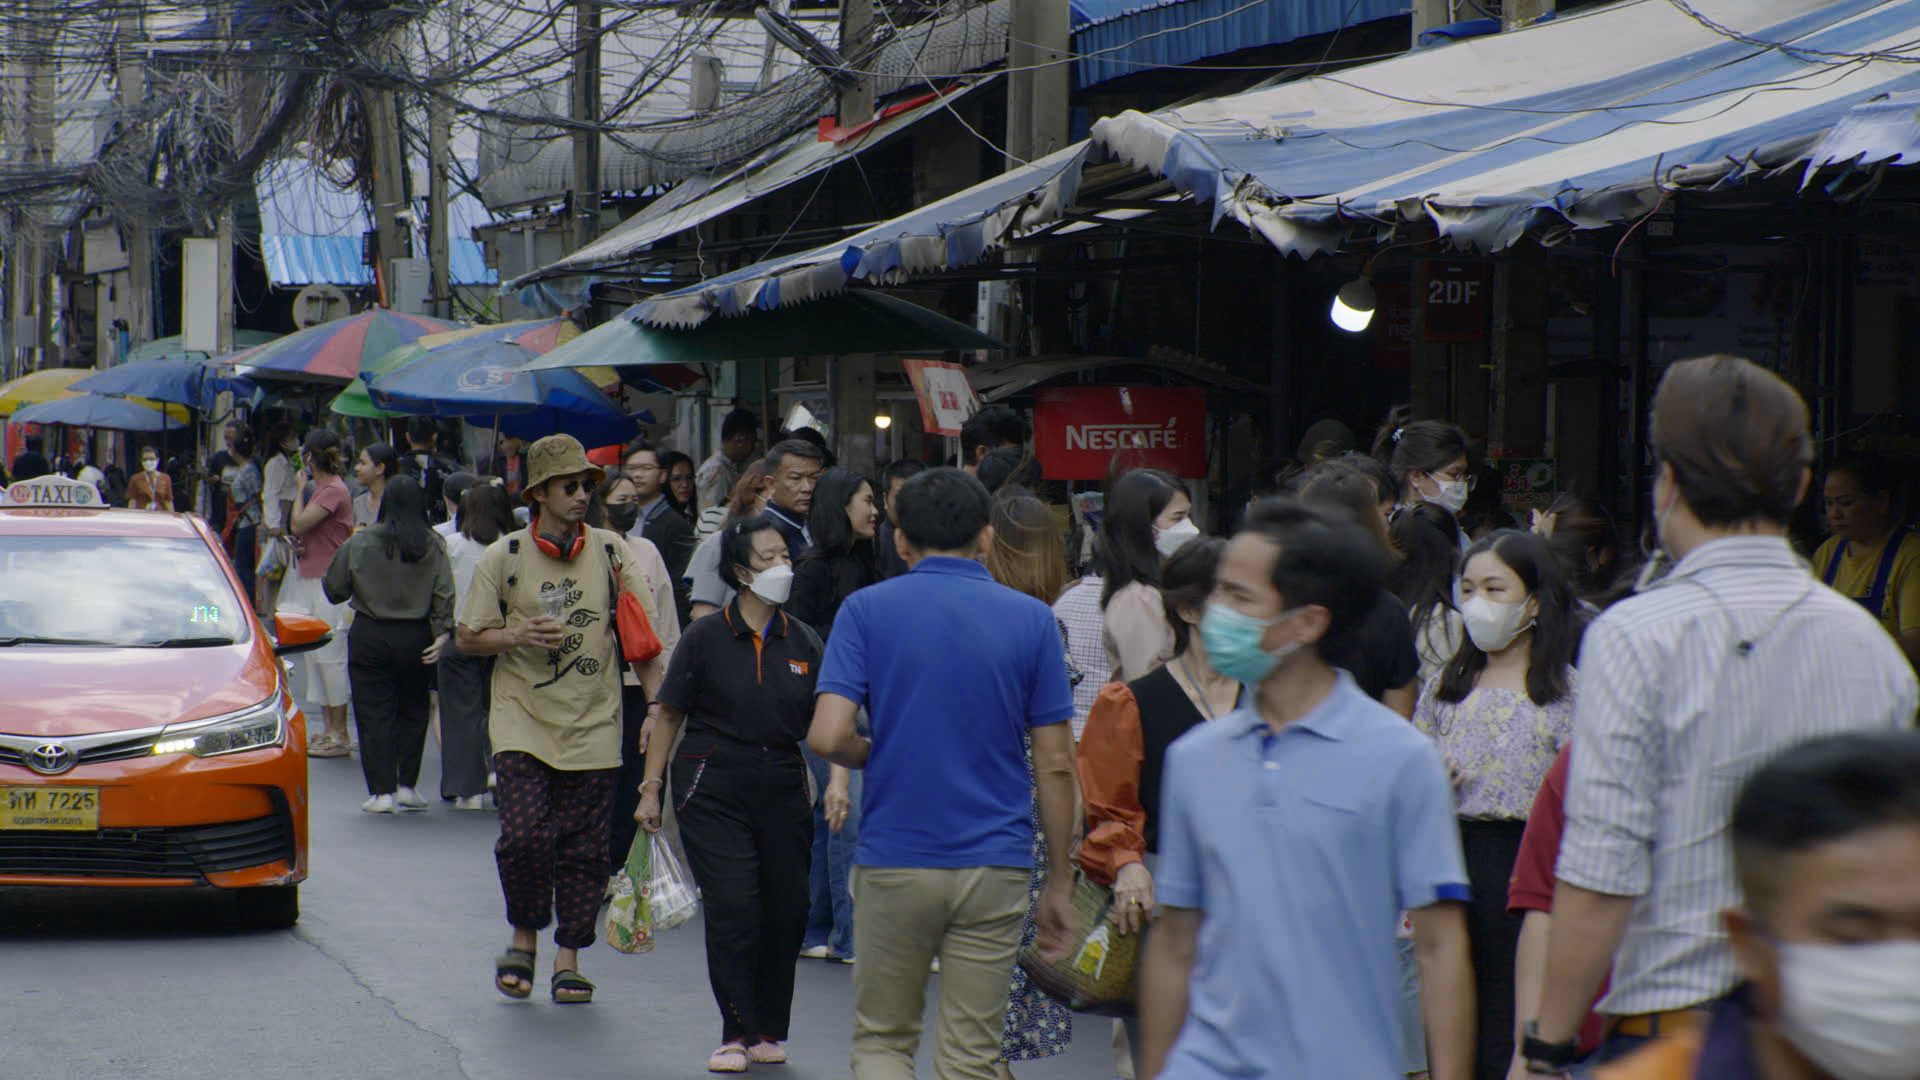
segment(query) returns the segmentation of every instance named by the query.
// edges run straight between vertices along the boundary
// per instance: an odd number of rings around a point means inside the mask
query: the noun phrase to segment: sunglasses
[[[573,496],[580,492],[581,489],[586,486],[584,481],[573,479],[559,482],[562,493],[567,496]]]

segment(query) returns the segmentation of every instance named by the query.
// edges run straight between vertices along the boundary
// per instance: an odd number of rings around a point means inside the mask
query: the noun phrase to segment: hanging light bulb
[[[888,430],[892,423],[892,418],[889,414],[883,413],[878,413],[873,417],[873,422],[876,429],[883,431]]]
[[[1376,292],[1369,278],[1363,275],[1343,286],[1336,295],[1331,306],[1330,317],[1333,323],[1342,330],[1351,333],[1359,333],[1367,329],[1373,319],[1377,303]]]

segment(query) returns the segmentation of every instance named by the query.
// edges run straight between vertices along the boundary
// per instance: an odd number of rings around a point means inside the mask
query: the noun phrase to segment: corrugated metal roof
[[[363,262],[363,234],[373,226],[361,195],[340,187],[309,161],[285,158],[263,168],[256,178],[255,189],[260,208],[262,254],[269,278],[276,287],[297,287],[321,283],[345,286],[373,285],[373,270]],[[472,228],[491,221],[483,206],[470,195],[457,195],[449,207],[451,272],[454,285],[472,286],[497,284],[497,274],[487,266],[483,247],[470,237]],[[416,239],[416,250],[427,251],[424,229]],[[425,201],[420,199],[419,220],[427,220]]]
[[[1406,15],[1408,0],[1283,0],[1249,4],[1244,0],[1157,0],[1143,4],[1136,0],[1076,0],[1088,5],[1089,20],[1073,31],[1076,83],[1083,87],[1155,67],[1192,63],[1198,60],[1329,33],[1358,24]]]
[[[718,217],[798,181],[832,167],[911,127],[921,120],[950,108],[953,100],[998,76],[991,74],[974,83],[955,86],[928,100],[905,106],[836,141],[823,140],[815,131],[801,131],[737,168],[690,178],[591,244],[542,269],[509,283],[509,287],[560,274],[583,273],[623,263],[664,239]]]

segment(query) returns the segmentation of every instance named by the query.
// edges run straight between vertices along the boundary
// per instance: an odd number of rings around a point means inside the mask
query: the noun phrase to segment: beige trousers
[[[934,1071],[938,1080],[994,1080],[1012,973],[1028,902],[1029,871],[1011,868],[930,869],[861,867],[853,871],[855,911],[854,1029],[851,1064],[855,1080],[913,1080],[930,964],[937,956],[941,965]]]

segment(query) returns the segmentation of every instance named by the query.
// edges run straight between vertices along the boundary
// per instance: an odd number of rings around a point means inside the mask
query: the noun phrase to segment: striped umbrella
[[[254,377],[295,380],[347,382],[357,377],[361,370],[394,350],[428,335],[461,329],[460,324],[423,316],[376,308],[353,316],[318,325],[257,346],[224,356],[215,362],[224,366],[246,366]]]

